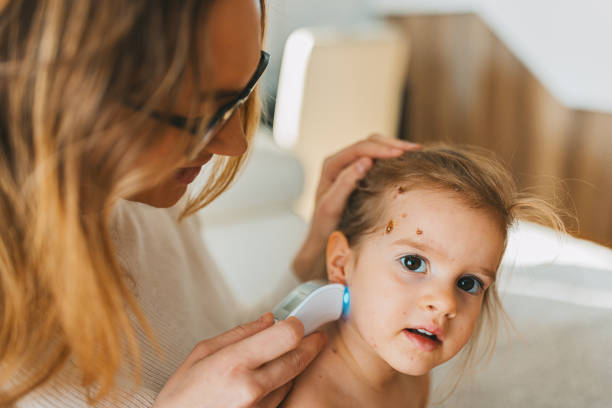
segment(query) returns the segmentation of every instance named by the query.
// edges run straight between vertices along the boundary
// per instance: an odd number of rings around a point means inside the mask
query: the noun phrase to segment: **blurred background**
[[[520,185],[556,203],[576,216],[566,218],[574,235],[612,247],[612,55],[609,44],[612,34],[612,1],[601,0],[268,0],[267,48],[272,54],[271,65],[264,80],[267,124],[274,127],[274,138],[281,145],[294,151],[304,167],[304,192],[297,206],[298,213],[308,219],[322,157],[374,131],[419,142],[442,140],[479,145],[495,151],[512,169]]]

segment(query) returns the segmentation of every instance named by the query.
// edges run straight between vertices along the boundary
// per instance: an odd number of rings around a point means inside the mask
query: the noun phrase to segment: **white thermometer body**
[[[276,320],[283,320],[293,316],[299,319],[304,325],[305,330],[304,335],[308,335],[324,324],[339,319],[342,315],[348,311],[349,296],[345,286],[337,283],[329,284],[325,281],[309,281],[298,286],[291,292],[274,308],[273,313]]]

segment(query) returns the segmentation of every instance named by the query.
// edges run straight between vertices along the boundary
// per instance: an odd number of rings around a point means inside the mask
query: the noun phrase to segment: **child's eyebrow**
[[[427,252],[433,252],[443,256],[448,259],[448,255],[440,248],[436,248],[432,247],[426,243],[422,242],[414,241],[408,238],[404,238],[396,240],[391,245],[406,245]]]
[[[448,255],[442,248],[438,247],[433,247],[424,242],[414,241],[408,238],[402,238],[404,239],[399,239],[393,242],[392,245],[406,245],[417,249],[426,252],[431,252],[436,253],[441,256],[449,259]],[[496,273],[487,268],[478,266],[476,268],[482,271],[486,275],[495,281],[496,277]]]

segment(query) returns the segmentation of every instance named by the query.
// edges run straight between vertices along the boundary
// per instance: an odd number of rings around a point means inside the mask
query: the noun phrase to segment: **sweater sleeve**
[[[85,388],[79,385],[77,368],[69,360],[64,368],[50,380],[21,399],[16,404],[16,408],[84,408],[91,407],[87,402],[87,392]],[[157,392],[142,385],[138,386],[133,385],[130,380],[119,375],[117,379],[117,387],[114,394],[98,402],[95,406],[105,408],[151,408],[156,398]]]
[[[110,228],[111,238],[114,242],[117,259],[126,272],[126,281],[153,332],[161,353],[160,355],[139,326],[135,328],[141,351],[142,385],[135,386],[128,375],[116,377],[117,390],[114,400],[110,398],[95,405],[101,407],[138,408],[151,407],[157,395],[178,367],[187,357],[199,341],[216,336],[239,323],[238,307],[234,298],[201,238],[199,229],[193,217],[177,223],[177,208],[159,209],[140,204],[121,200],[116,207]],[[68,369],[57,374],[51,382],[30,393],[17,404],[19,408],[60,407],[87,407],[86,390],[80,386],[79,376],[74,365],[67,364]]]

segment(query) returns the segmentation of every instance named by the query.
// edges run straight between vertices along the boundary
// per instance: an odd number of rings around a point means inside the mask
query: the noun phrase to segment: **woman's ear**
[[[347,280],[347,273],[346,269],[351,251],[346,237],[341,231],[334,231],[330,236],[328,240],[326,255],[326,263],[328,280],[333,283],[340,283],[346,286]]]

